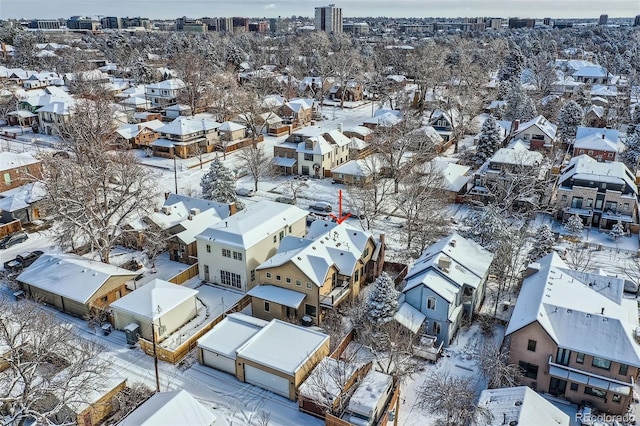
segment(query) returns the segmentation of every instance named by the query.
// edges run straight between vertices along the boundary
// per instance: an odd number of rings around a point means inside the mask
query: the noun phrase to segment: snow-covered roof
[[[219,131],[230,132],[236,131],[238,130],[245,129],[246,127],[240,124],[229,121],[224,121],[218,128]]]
[[[201,219],[197,217],[202,214],[208,213],[202,217],[210,220],[209,225],[214,222],[229,217],[230,213],[230,205],[213,201],[176,194],[170,194],[165,201],[163,205],[164,208],[170,207],[170,215],[162,211],[155,212],[148,216],[148,219],[163,229],[167,229],[181,223],[185,229],[192,229],[198,227]],[[198,214],[192,215],[193,208],[199,210]],[[191,215],[193,223],[186,223]]]
[[[506,331],[507,336],[533,323],[537,322],[559,346],[574,351],[634,366],[640,366],[640,346],[634,338],[638,322],[637,304],[635,300],[623,298],[624,279],[590,273],[586,274],[571,270],[556,252],[552,252],[529,267],[534,267],[538,270],[523,281],[521,290]]]
[[[70,115],[72,106],[73,108],[73,103],[66,102],[62,101],[55,101],[38,108],[37,112],[47,112],[59,115]]]
[[[457,164],[453,162],[444,160],[443,157],[437,157],[428,164],[435,170],[443,176],[443,189],[458,193],[466,185],[471,178],[471,176],[466,174],[470,171],[470,167]]]
[[[30,205],[44,198],[47,194],[45,186],[43,182],[32,182],[0,193],[0,211],[14,212],[26,208]]]
[[[276,286],[263,284],[255,287],[248,291],[246,295],[296,309],[298,309],[306,296],[305,293],[300,292]]]
[[[340,130],[336,129],[328,131],[325,135],[324,134],[325,139],[329,139],[338,146],[340,147],[348,145],[350,142],[350,138],[344,135]]]
[[[619,184],[625,185],[630,188],[637,194],[637,188],[634,177],[630,170],[621,162],[598,162],[590,156],[584,154],[571,158],[568,166],[564,168],[559,179],[561,185],[568,180],[572,179]]]
[[[293,375],[329,340],[329,336],[323,333],[275,319],[257,333],[247,342],[237,350],[237,356],[287,374]]]
[[[175,78],[173,79],[169,79],[161,82],[149,84],[145,87],[148,93],[151,89],[160,90],[173,90],[182,89],[186,87],[185,83],[179,79]]]
[[[30,153],[28,152],[22,153],[14,153],[7,151],[2,153],[0,157],[0,171],[5,171],[34,164],[41,162]]]
[[[136,137],[141,132],[145,129],[148,129],[154,131],[164,126],[165,124],[158,120],[153,120],[135,124],[125,124],[119,127],[116,131],[119,135],[126,139],[130,139]]]
[[[365,377],[362,382],[353,394],[347,407],[347,411],[356,414],[372,419],[374,410],[381,399],[388,397],[387,389],[391,388],[393,380],[391,376],[374,370],[371,370]]]
[[[300,142],[297,147],[296,152],[324,155],[332,151],[334,149],[329,142],[322,136],[315,136],[306,138],[304,142]],[[311,140],[313,144],[311,149],[306,149],[306,142]]]
[[[603,151],[618,152],[618,145],[616,141],[611,140],[607,138],[604,132],[600,135],[596,134],[591,134],[580,138],[576,138],[574,145],[574,150],[579,148],[593,150]]]
[[[355,362],[347,362],[329,357],[325,357],[320,362],[312,371],[308,377],[300,386],[298,390],[299,395],[315,402],[323,406],[332,406],[337,397],[341,395],[345,390],[347,380],[353,376],[359,367],[359,363]]]
[[[357,135],[363,137],[365,137],[373,133],[373,130],[367,127],[363,126],[353,126],[348,128],[344,129],[344,132],[349,132]]]
[[[269,322],[240,313],[232,313],[227,316],[217,325],[198,340],[198,346],[206,350],[220,354],[229,358],[235,359],[237,350],[260,330],[268,324]]]
[[[557,125],[549,122],[544,116],[540,115],[525,123],[521,123],[517,131],[513,134],[514,140],[519,135],[523,133],[533,126],[537,127],[546,135],[553,140],[555,138],[557,130]]]
[[[127,279],[135,277],[138,273],[76,255],[57,253],[45,253],[19,275],[16,280],[32,286],[75,301],[84,304],[90,301],[93,294],[100,289],[109,278],[119,276]]]
[[[303,219],[307,216],[307,212],[295,206],[266,200],[262,200],[215,224],[196,236],[196,240],[213,241],[247,249],[278,232],[285,226]]]
[[[368,159],[352,160],[348,161],[345,163],[332,169],[332,174],[340,174],[364,177],[369,176],[375,172],[379,172],[382,167],[382,161],[377,157],[373,157]]]
[[[190,393],[185,390],[177,390],[173,391],[157,393],[139,406],[117,425],[120,426],[161,426],[178,425],[201,426],[211,426],[216,419],[215,415],[196,400]]]
[[[306,238],[288,236],[283,239],[275,255],[258,266],[258,270],[281,266],[290,261],[315,284],[319,287],[323,285],[330,267],[335,266],[341,275],[351,276],[354,272],[358,261],[361,257],[368,240],[372,238],[371,234],[353,227],[345,222],[339,224],[332,222],[317,220],[310,225]]]
[[[195,116],[179,116],[170,123],[156,130],[161,133],[180,136],[190,135],[195,133],[206,132],[219,128],[221,124],[214,121],[203,118],[193,117]]]
[[[297,99],[288,102],[285,104],[288,108],[297,113],[298,113],[303,110],[308,110],[312,108],[313,104],[313,103],[306,99]]]
[[[451,300],[462,286],[466,284],[474,288],[477,287],[486,274],[493,259],[494,255],[472,240],[463,238],[459,234],[455,233],[440,240],[428,247],[409,270],[406,279],[406,284],[403,292],[405,293],[419,285],[424,285],[432,289],[446,299]],[[440,263],[446,263],[450,261],[451,265],[445,269],[439,266]]]
[[[115,301],[110,305],[114,310],[124,312],[146,318],[152,321],[162,317],[187,300],[192,299],[198,294],[197,290],[175,284],[159,279],[154,280]]]
[[[278,157],[276,156],[272,158],[272,164],[277,166],[288,167],[292,167],[297,161],[298,160],[294,158],[282,157]]]
[[[405,302],[400,305],[398,311],[394,314],[394,319],[399,323],[411,331],[415,334],[419,331],[422,325],[426,319],[426,315],[421,312],[412,306]]]
[[[614,97],[618,96],[618,90],[617,86],[613,85],[593,85],[590,91],[590,97]]]
[[[401,122],[402,121],[402,117],[388,110],[387,112],[380,114],[368,119],[363,121],[364,124],[368,124],[377,125],[383,127],[391,127]]]
[[[606,138],[612,141],[618,141],[620,132],[616,129],[578,126],[576,130],[576,139],[578,139],[591,135],[595,134],[600,135],[604,134]]]
[[[572,77],[577,78],[575,77],[594,78],[603,78],[612,76],[603,66],[590,64],[589,65],[580,67],[574,72],[572,73]]]
[[[535,151],[531,151],[520,141],[516,141],[511,147],[505,148],[501,148],[489,159],[490,163],[507,164],[513,165],[532,166],[541,163],[544,157],[540,152]]]
[[[481,392],[478,406],[486,410],[492,415],[492,420],[485,426],[494,426],[514,424],[521,426],[536,426],[547,425],[570,426],[570,419],[568,415],[527,386],[506,388],[488,389]]]

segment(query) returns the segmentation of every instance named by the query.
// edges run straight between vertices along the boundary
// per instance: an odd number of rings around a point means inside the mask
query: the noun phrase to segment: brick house
[[[575,140],[573,144],[573,157],[585,154],[600,162],[613,162],[618,161],[619,146],[619,131],[615,129],[596,128],[588,127],[578,127]]]
[[[0,172],[2,175],[2,179],[0,179],[0,192],[7,191],[42,178],[41,162],[34,157],[29,153],[19,153],[3,152],[0,158]]]

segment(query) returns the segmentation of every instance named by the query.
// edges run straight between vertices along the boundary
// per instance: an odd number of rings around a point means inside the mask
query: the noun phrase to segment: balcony
[[[350,292],[350,285],[348,282],[346,285],[340,286],[335,287],[331,292],[326,295],[320,295],[320,305],[331,308],[335,307],[347,297]]]
[[[555,377],[579,383],[600,389],[609,391],[626,396],[630,395],[634,387],[634,381],[632,376],[629,382],[625,382],[567,366],[553,362],[553,356],[549,354],[549,374]]]

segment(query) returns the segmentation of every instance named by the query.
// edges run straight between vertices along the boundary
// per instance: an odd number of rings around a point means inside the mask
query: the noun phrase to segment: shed
[[[120,426],[159,426],[178,425],[201,426],[211,426],[217,417],[196,400],[190,393],[185,390],[177,390],[175,391],[157,393],[150,398],[138,407],[117,425]]]
[[[350,400],[343,418],[353,424],[358,425],[366,425],[377,424],[387,404],[391,397],[393,388],[393,381],[392,376],[373,370],[367,374],[358,388],[353,394]]]
[[[224,319],[211,330],[198,340],[198,358],[201,364],[234,375],[236,374],[236,351],[264,327],[269,323],[263,320],[239,313],[232,313]]]
[[[282,321],[274,319],[237,350],[236,367],[236,376],[241,381],[253,384],[293,400],[296,400],[296,390],[322,358],[329,354],[329,336],[323,333]]]
[[[128,324],[135,323],[139,324],[141,336],[148,340],[152,340],[152,322],[155,327],[156,339],[158,343],[197,315],[197,303],[196,298],[198,291],[159,279],[155,279],[149,283],[128,294],[110,305],[113,311],[115,328],[122,331]]]

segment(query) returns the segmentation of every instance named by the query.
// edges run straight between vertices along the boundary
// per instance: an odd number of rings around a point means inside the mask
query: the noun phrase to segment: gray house
[[[477,311],[484,298],[485,285],[493,255],[478,244],[457,234],[453,234],[440,240],[428,248],[410,269],[405,279],[406,283],[403,292],[406,303],[422,313],[425,317],[422,329],[448,346],[455,335],[463,317],[471,318],[473,312]]]

